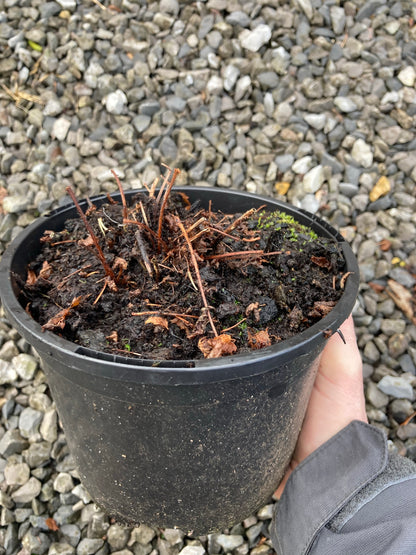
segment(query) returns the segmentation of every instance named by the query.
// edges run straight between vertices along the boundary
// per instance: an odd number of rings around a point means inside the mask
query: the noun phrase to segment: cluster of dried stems
[[[112,170],[120,192],[122,207],[123,225],[125,230],[132,228],[145,270],[154,281],[158,282],[159,270],[154,258],[149,251],[150,247],[157,253],[165,253],[167,258],[173,259],[171,266],[175,267],[175,257],[185,257],[187,266],[187,275],[193,287],[199,291],[205,313],[214,336],[212,339],[201,338],[199,346],[205,356],[212,357],[233,353],[237,349],[231,337],[223,331],[219,334],[216,328],[208,302],[201,277],[199,264],[203,261],[213,263],[222,259],[229,259],[241,257],[251,257],[252,262],[281,252],[265,252],[261,250],[249,250],[225,252],[215,252],[218,246],[225,237],[251,242],[257,241],[256,232],[246,232],[237,238],[232,233],[258,211],[263,208],[251,209],[222,226],[214,218],[210,207],[208,211],[202,210],[187,220],[182,221],[178,215],[166,210],[172,189],[180,170],[163,165],[167,170],[165,176],[155,179],[151,187],[147,187],[149,202],[145,204],[141,201],[135,207],[128,207],[122,185],[116,173]],[[114,290],[126,284],[123,280],[123,261],[121,260],[111,267],[104,254],[97,237],[85,214],[81,208],[71,187],[67,187],[67,191],[73,201],[90,237],[89,246],[94,248],[106,275],[103,288],[94,303],[98,301],[106,288]],[[189,319],[189,315],[163,312],[163,315]],[[135,316],[157,313],[152,311],[131,314]],[[174,237],[169,242],[166,237]],[[109,197],[110,202],[115,202]],[[208,345],[203,344],[208,341]]]

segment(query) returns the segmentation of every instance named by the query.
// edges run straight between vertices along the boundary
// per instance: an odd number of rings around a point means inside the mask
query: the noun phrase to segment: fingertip
[[[341,334],[336,333],[332,335],[325,347],[321,359],[321,369],[327,365],[332,368],[333,366],[349,368],[352,372],[357,371],[360,375],[362,372],[362,361],[357,342],[354,324],[352,316],[349,316],[340,327]]]

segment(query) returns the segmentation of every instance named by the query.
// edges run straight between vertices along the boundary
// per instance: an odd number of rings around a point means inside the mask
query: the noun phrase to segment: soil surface
[[[85,347],[129,357],[161,360],[213,358],[265,347],[299,333],[319,320],[331,310],[341,295],[346,279],[344,259],[337,243],[321,238],[285,214],[254,209],[244,214],[224,214],[202,209],[198,204],[192,205],[183,193],[170,193],[169,182],[164,193],[138,193],[129,207],[111,200],[99,208],[91,205],[86,214],[90,231],[81,218],[68,220],[62,232],[45,232],[40,253],[29,266],[26,282],[22,285],[21,300],[27,310],[44,328]]]

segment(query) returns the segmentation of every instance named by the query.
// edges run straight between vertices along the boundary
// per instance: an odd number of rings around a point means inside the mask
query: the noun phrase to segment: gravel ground
[[[112,4],[89,0],[0,0],[0,237],[1,253],[9,241],[36,217],[68,201],[64,188],[72,183],[79,197],[116,189],[109,168],[116,168],[126,188],[140,188],[159,174],[161,162],[182,168],[178,181],[199,186],[216,185],[276,196],[321,215],[340,229],[358,255],[361,268],[361,292],[353,313],[363,359],[369,420],[389,433],[391,449],[416,460],[416,420],[409,419],[415,413],[416,331],[413,308],[416,278],[415,180],[416,176],[416,25],[416,7],[413,2],[377,0],[274,0],[214,0],[194,2],[173,0],[145,1],[114,0]],[[34,353],[3,316],[0,320],[0,527],[0,554],[105,555],[111,552],[120,555],[195,555],[224,553],[266,555],[272,551],[268,530],[273,502],[231,530],[201,538],[189,537],[179,530],[156,531],[144,526],[125,528],[111,522],[93,503],[79,482],[40,366]]]

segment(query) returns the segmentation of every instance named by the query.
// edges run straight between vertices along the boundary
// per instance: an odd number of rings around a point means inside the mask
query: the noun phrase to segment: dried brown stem
[[[207,302],[201,278],[198,265],[193,247],[185,228],[178,216],[175,216],[175,220],[184,237],[187,244],[191,259],[195,272],[202,300],[205,308],[207,312],[208,319],[215,336],[216,336],[217,338],[218,334],[213,321],[209,306]]]
[[[151,265],[148,256],[144,241],[143,240],[140,229],[137,229],[136,233],[135,234],[136,241],[138,245],[145,267],[150,277],[153,277],[153,274]]]
[[[214,232],[216,232],[222,235],[232,239],[235,240],[247,242],[254,242],[260,240],[260,236],[257,236],[249,238],[241,237],[237,237],[226,232],[216,227],[211,225],[209,229]]]
[[[163,181],[158,194],[156,201],[157,204],[159,204],[160,200],[161,200],[164,189],[170,177],[172,171],[170,167],[165,164],[162,164],[163,167],[167,168],[168,171],[167,172],[163,179]]]
[[[155,314],[159,314],[163,316],[170,316],[184,318],[188,318],[197,319],[200,317],[193,315],[183,314],[167,311],[159,310],[161,311],[150,311],[134,312],[130,315],[135,316],[143,316]]]
[[[283,251],[264,252],[263,250],[253,250],[249,251],[239,251],[220,254],[214,255],[204,256],[205,260],[215,260],[219,259],[236,257],[256,255],[267,256],[277,255],[282,254]]]
[[[158,229],[157,233],[158,241],[158,247],[160,250],[160,245],[162,240],[161,237],[162,233],[163,221],[164,212],[166,207],[171,190],[173,186],[177,176],[181,171],[177,168],[173,169],[173,174],[169,182],[168,182],[166,190],[164,194],[162,203],[159,214]]]
[[[93,230],[80,206],[77,200],[74,192],[70,186],[66,187],[67,192],[73,201],[76,208],[91,238],[95,246],[100,260],[104,269],[105,273],[115,282],[115,275],[113,271],[107,262],[100,246],[97,238]]]
[[[112,173],[116,181],[121,197],[123,209],[123,219],[127,219],[128,217],[128,210],[126,201],[123,188],[119,178],[116,173],[113,169],[111,169],[111,173]]]
[[[265,205],[263,205],[258,208],[254,208],[250,209],[243,214],[237,218],[221,232],[220,231],[221,235],[225,235],[231,232],[243,222],[249,218],[254,214],[265,207]],[[215,249],[222,239],[222,236],[216,238],[213,242],[211,246],[212,249]]]

